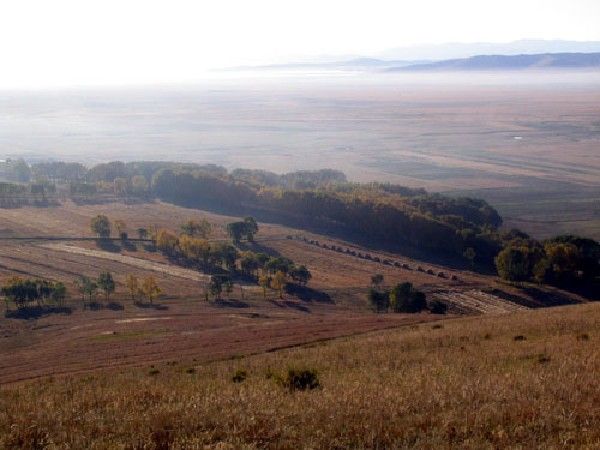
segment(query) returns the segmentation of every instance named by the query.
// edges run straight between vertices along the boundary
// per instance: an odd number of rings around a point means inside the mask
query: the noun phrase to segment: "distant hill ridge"
[[[600,52],[596,53],[554,53],[532,54],[510,55],[479,55],[467,58],[452,59],[422,64],[415,64],[407,66],[387,68],[386,71],[420,71],[443,70],[518,70],[533,69],[556,68],[572,69],[589,68],[600,68]]]

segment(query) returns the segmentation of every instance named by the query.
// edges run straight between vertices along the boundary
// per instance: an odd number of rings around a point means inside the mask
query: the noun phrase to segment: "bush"
[[[426,296],[424,292],[419,291],[413,287],[412,283],[407,282],[397,284],[390,292],[389,297],[390,305],[393,311],[399,313],[417,313],[427,308]]]
[[[240,383],[244,381],[247,377],[247,372],[244,370],[238,369],[235,373],[232,378],[232,381],[235,383]]]
[[[287,374],[287,376],[281,380],[282,385],[291,391],[291,392],[297,390],[312,390],[320,387],[320,383],[318,379],[317,371],[313,369],[299,369],[289,368]]]
[[[430,302],[428,306],[431,313],[436,314],[444,314],[447,312],[448,306],[444,303],[438,300],[434,300]]]

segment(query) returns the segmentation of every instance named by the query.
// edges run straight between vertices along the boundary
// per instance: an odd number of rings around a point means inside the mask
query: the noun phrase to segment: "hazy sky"
[[[391,48],[426,43],[461,42],[504,42],[526,38],[581,40],[600,40],[600,0],[416,0],[412,1],[344,0],[198,0],[194,1],[174,0],[0,0],[0,88],[50,85],[109,84],[191,81],[199,78],[209,68],[261,63],[282,62],[311,55],[336,54],[371,54]]]

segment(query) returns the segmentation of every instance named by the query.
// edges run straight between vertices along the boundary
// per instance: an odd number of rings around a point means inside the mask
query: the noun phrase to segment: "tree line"
[[[502,219],[496,210],[483,200],[464,197],[454,198],[387,183],[352,183],[347,181],[343,173],[328,169],[316,171],[299,171],[281,175],[261,170],[237,169],[231,172],[220,166],[164,162],[109,162],[87,168],[77,163],[45,163],[29,166],[23,161],[13,161],[5,167],[15,180],[59,181],[72,183],[72,192],[101,189],[108,189],[119,195],[150,195],[177,204],[208,208],[264,212],[303,225],[335,228],[353,235],[367,237],[393,247],[410,246],[437,255],[447,255],[466,262],[473,268],[496,268],[500,276],[511,281],[536,281],[569,288],[579,283],[598,285],[598,264],[593,255],[599,245],[597,241],[575,236],[561,236],[545,241],[537,241],[518,230],[501,231]],[[235,241],[248,236],[245,223],[239,222],[231,226],[230,234]],[[10,190],[23,188],[7,187],[7,199],[12,195]]]
[[[600,244],[596,241],[571,235],[564,235],[542,241],[535,240],[523,233],[515,233],[514,239],[510,240],[494,259],[498,273],[504,279],[515,282],[533,281],[539,283],[545,283],[567,289],[586,290],[595,290],[598,294],[600,286]]]
[[[61,282],[55,282],[37,279],[26,279],[19,277],[12,277],[5,282],[1,287],[1,291],[5,298],[8,310],[9,306],[9,302],[13,302],[19,310],[32,307],[55,306],[62,306],[65,299],[67,291],[65,285]]]

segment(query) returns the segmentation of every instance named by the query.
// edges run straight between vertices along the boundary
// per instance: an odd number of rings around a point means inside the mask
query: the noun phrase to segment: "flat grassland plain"
[[[246,79],[232,75],[231,79],[181,87],[0,93],[0,146],[5,156],[24,156],[31,161],[50,159],[85,160],[90,164],[111,160],[169,160],[221,164],[228,168],[259,168],[280,172],[304,169],[337,168],[356,181],[386,181],[453,194],[481,197],[489,201],[505,217],[507,226],[517,226],[539,238],[562,233],[576,233],[600,239],[600,73],[538,72],[508,74],[429,74],[407,75],[357,74],[273,77]]]

